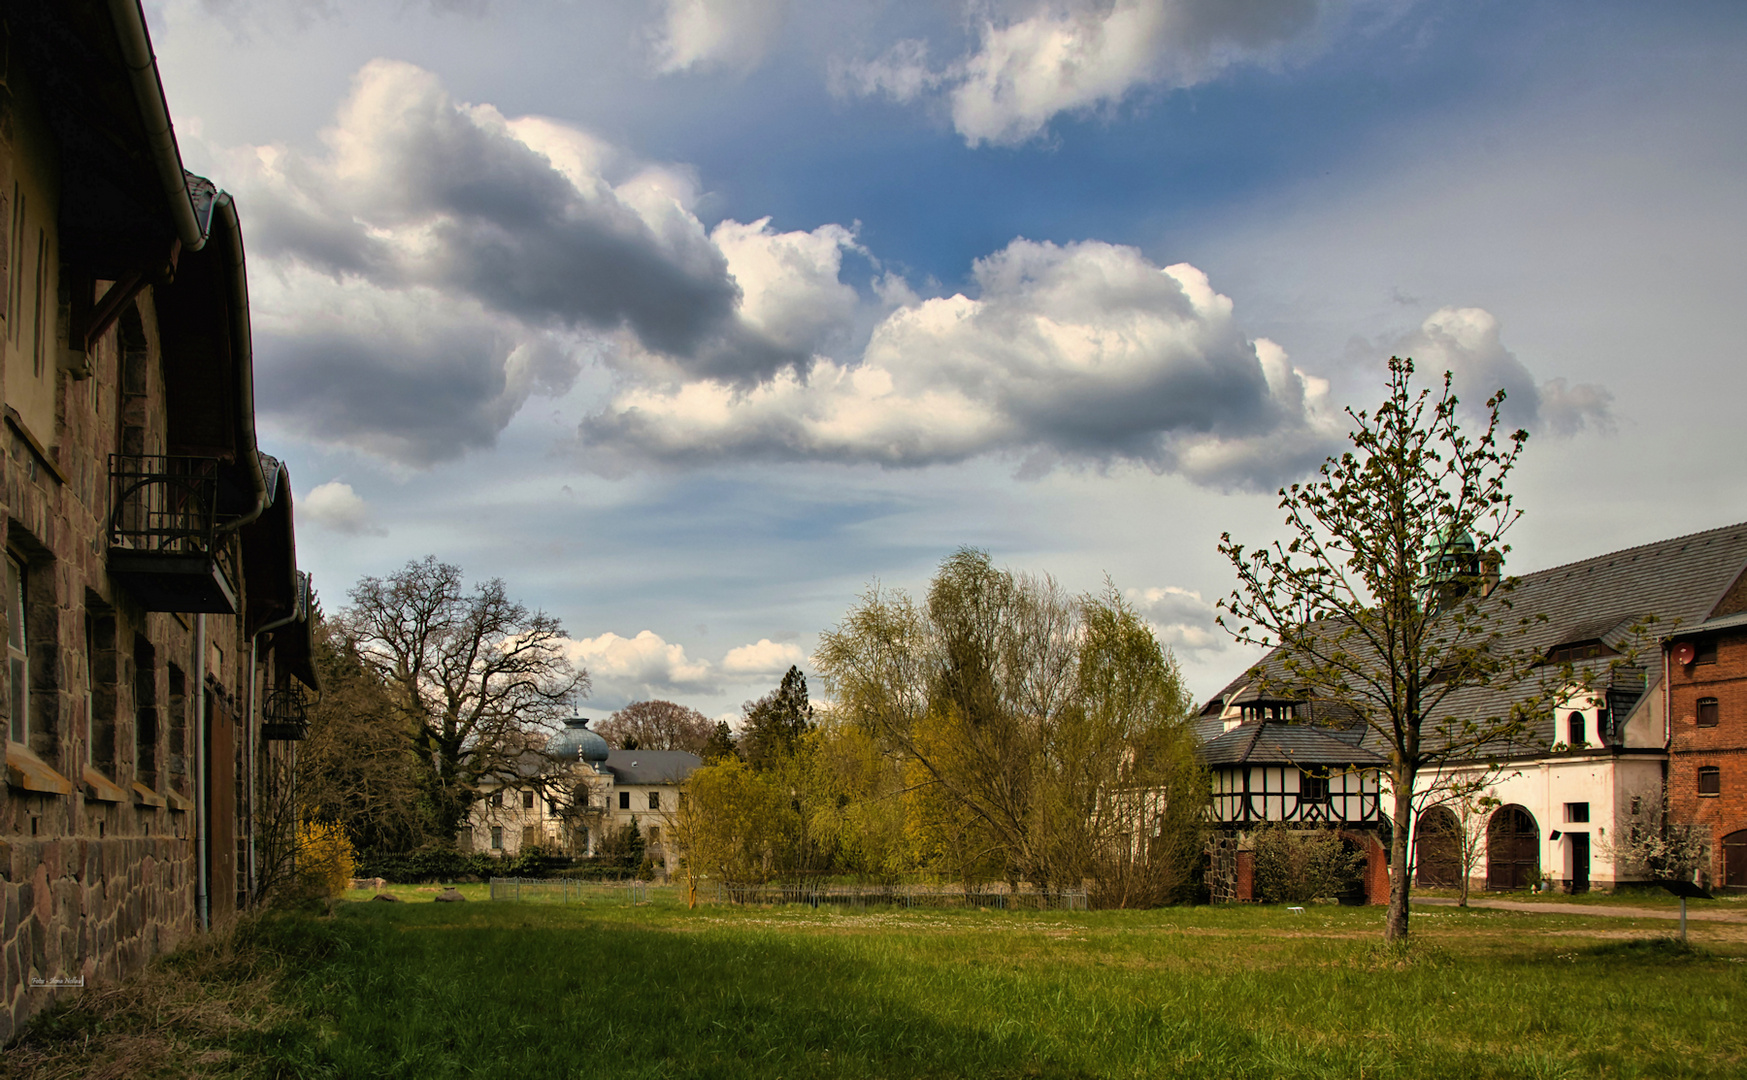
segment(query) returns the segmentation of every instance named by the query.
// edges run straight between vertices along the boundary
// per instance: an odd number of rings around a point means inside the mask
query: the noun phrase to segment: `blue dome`
[[[609,748],[605,740],[598,734],[588,729],[588,719],[579,717],[565,721],[565,728],[548,744],[547,754],[561,760],[577,760],[590,763],[599,763],[607,760]]]

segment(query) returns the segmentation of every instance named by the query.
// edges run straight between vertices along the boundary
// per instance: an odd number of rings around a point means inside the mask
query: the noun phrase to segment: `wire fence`
[[[1083,890],[1030,891],[1013,892],[1003,888],[965,890],[912,885],[848,885],[770,884],[754,886],[732,886],[717,884],[715,898],[718,903],[755,904],[794,904],[815,907],[865,908],[875,906],[1009,910],[1087,910],[1087,893]]]
[[[605,882],[601,881],[558,878],[504,878],[494,877],[489,880],[489,896],[492,901],[510,901],[578,904],[590,902],[641,904],[649,901],[649,883],[642,881]]]

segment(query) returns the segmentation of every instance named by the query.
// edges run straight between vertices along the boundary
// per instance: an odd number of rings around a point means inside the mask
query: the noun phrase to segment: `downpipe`
[[[210,930],[207,799],[208,771],[206,756],[206,631],[205,614],[197,614],[195,618],[193,678],[195,697],[195,773],[197,890],[196,895],[197,915],[200,931]]]

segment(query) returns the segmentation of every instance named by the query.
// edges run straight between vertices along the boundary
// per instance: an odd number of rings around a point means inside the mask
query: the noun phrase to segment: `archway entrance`
[[[1487,888],[1502,890],[1525,889],[1539,882],[1539,828],[1532,814],[1520,805],[1503,806],[1493,814],[1488,827]]]
[[[1723,861],[1723,883],[1727,888],[1747,890],[1747,830],[1739,830],[1724,837],[1722,841]]]
[[[1462,872],[1460,853],[1461,845],[1460,826],[1456,815],[1447,807],[1433,807],[1421,814],[1415,828],[1416,883],[1420,886],[1454,887],[1459,885]]]

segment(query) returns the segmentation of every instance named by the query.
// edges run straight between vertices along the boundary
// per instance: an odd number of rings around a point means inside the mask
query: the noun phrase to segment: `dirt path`
[[[1670,909],[1546,902],[1526,902],[1485,899],[1470,899],[1468,907],[1548,914],[1585,915],[1615,918],[1649,918],[1677,920],[1681,917],[1678,908]],[[1747,923],[1747,914],[1689,907],[1688,918],[1693,921],[1736,923]],[[1415,897],[1410,901],[1414,905],[1455,907],[1458,902],[1451,898],[1429,897]]]

